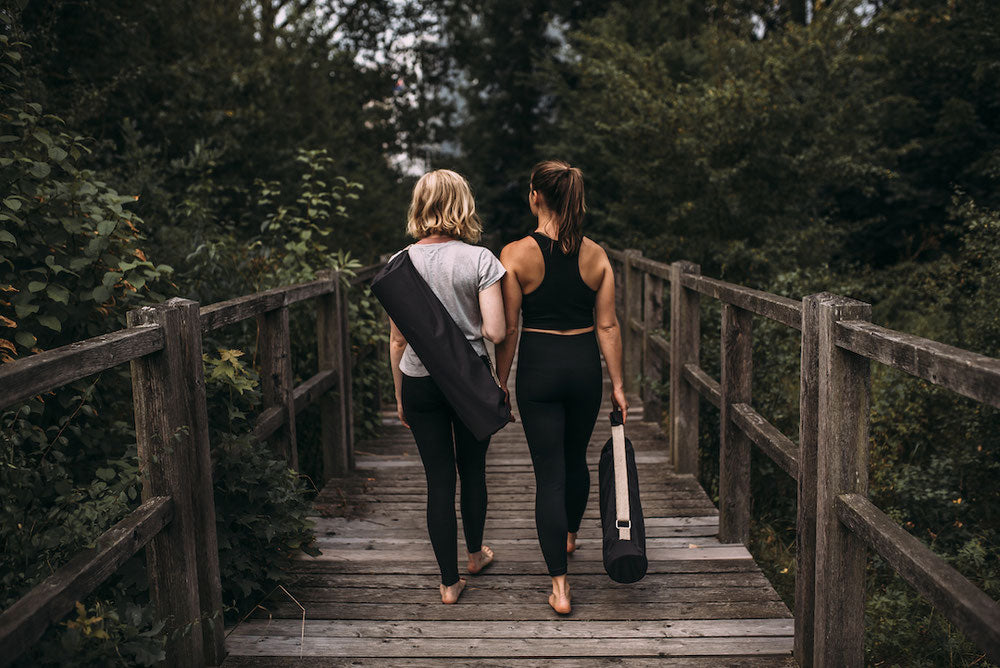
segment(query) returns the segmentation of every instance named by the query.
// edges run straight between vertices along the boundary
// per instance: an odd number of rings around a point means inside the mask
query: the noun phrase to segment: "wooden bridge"
[[[609,251],[618,275],[617,305],[624,335],[627,389],[639,396],[643,421],[630,421],[629,432],[636,444],[649,538],[650,574],[637,585],[614,585],[602,574],[596,504],[591,502],[570,567],[575,612],[558,620],[544,601],[548,581],[534,535],[532,474],[519,424],[495,436],[486,465],[490,495],[486,539],[497,551],[497,562],[474,578],[457,606],[436,603],[437,569],[424,532],[422,469],[408,433],[388,417],[380,439],[354,444],[345,281],[330,272],[313,281],[204,307],[179,299],[129,313],[129,328],[0,366],[0,408],[128,361],[131,367],[143,492],[143,505],[0,615],[0,665],[7,665],[138,550],[146,548],[152,602],[169,625],[168,665],[435,665],[460,659],[481,665],[600,664],[646,665],[781,665],[858,666],[863,664],[864,565],[868,548],[877,552],[994,661],[1000,661],[1000,606],[897,525],[866,498],[870,361],[883,363],[993,407],[1000,407],[1000,361],[872,324],[869,305],[823,292],[798,301],[705,277],[689,262],[657,263],[634,251]],[[287,593],[266,603],[268,610],[228,631],[204,620],[221,618],[221,606],[200,334],[248,318],[258,319],[264,405],[255,433],[297,466],[295,414],[314,401],[322,402],[322,450],[326,485],[316,501],[319,558],[298,559]],[[793,619],[749,555],[750,449],[755,445],[797,481],[796,584]],[[801,332],[800,423],[796,441],[783,434],[751,406],[753,317],[771,319]],[[295,386],[289,358],[288,305],[315,298],[319,371]],[[703,399],[720,408],[720,495],[718,512],[696,481],[699,404]],[[715,381],[699,366],[701,296],[721,301],[721,378]],[[652,385],[669,377],[670,405],[664,417]],[[600,421],[590,453],[592,465],[609,430]],[[357,274],[355,285],[374,275],[375,265]]]

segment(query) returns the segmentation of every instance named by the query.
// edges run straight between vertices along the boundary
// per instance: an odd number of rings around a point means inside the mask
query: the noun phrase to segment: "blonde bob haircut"
[[[482,223],[476,212],[476,208],[471,189],[466,179],[456,172],[445,169],[439,169],[424,174],[415,185],[408,212],[407,225],[407,233],[418,240],[436,234],[444,235],[472,243],[478,242],[482,234]]]

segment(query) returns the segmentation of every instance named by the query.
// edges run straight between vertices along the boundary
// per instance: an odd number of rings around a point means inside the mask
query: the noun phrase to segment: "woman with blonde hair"
[[[533,463],[536,481],[535,516],[539,543],[553,584],[549,604],[559,614],[571,612],[570,591],[566,579],[568,554],[576,550],[576,539],[589,494],[590,476],[585,455],[602,400],[603,382],[599,350],[603,354],[611,381],[613,402],[626,414],[628,406],[623,387],[621,338],[614,308],[614,280],[611,265],[603,248],[582,233],[585,204],[582,172],[562,161],[545,161],[534,166],[529,181],[529,208],[538,221],[534,233],[503,248],[500,259],[507,272],[502,282],[507,326],[506,339],[497,348],[498,376],[506,388],[518,341],[518,318],[523,316],[515,395]]]
[[[462,482],[460,505],[470,573],[477,574],[493,560],[493,551],[482,543],[487,504],[485,458],[490,439],[478,440],[461,420],[396,324],[390,319],[390,355],[399,419],[412,431],[424,467],[427,483],[427,528],[441,575],[440,594],[443,603],[456,603],[466,583],[459,578],[456,553],[457,523],[455,512],[456,467]],[[472,245],[480,239],[482,228],[468,182],[456,172],[442,169],[426,173],[415,185],[408,214],[407,233],[418,240],[406,249],[415,268],[479,355],[487,354],[483,339],[498,343],[504,339],[505,327],[500,281],[506,270],[488,249]]]

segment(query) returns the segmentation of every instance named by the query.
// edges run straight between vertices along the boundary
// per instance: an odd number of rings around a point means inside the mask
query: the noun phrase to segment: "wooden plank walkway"
[[[693,477],[673,474],[664,437],[656,425],[632,419],[626,429],[636,448],[650,562],[649,573],[639,584],[619,585],[603,572],[596,469],[600,448],[610,435],[607,419],[609,391],[588,453],[592,472],[591,498],[569,567],[574,612],[560,619],[546,603],[550,586],[534,528],[534,478],[521,423],[510,425],[493,438],[486,463],[489,498],[485,543],[494,548],[497,560],[482,574],[471,577],[458,605],[441,605],[437,585],[440,579],[425,528],[425,482],[418,454],[409,432],[388,414],[382,438],[357,445],[355,476],[330,481],[315,501],[319,557],[299,559],[288,591],[297,603],[280,591],[265,604],[269,611],[239,625],[228,635],[226,666],[432,666],[461,663],[485,666],[599,665],[660,666],[792,666],[792,618],[743,545],[723,545],[717,540],[718,512]],[[464,547],[459,523],[459,566],[464,571]]]

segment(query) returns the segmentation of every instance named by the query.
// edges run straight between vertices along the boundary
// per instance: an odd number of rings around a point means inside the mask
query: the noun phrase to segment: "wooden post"
[[[295,428],[296,416],[293,391],[294,389],[291,364],[288,307],[281,307],[257,316],[258,326],[258,343],[260,351],[262,402],[262,408],[266,409],[275,406],[283,406],[285,411],[285,419],[282,425],[271,437],[272,445],[277,453],[284,457],[292,469],[298,470],[298,460]]]
[[[813,665],[815,586],[816,514],[816,464],[818,421],[818,398],[819,302],[834,296],[827,293],[819,293],[802,298],[801,330],[799,456],[797,488],[796,554],[794,655],[799,667],[808,668]]]
[[[698,442],[699,398],[696,390],[683,377],[683,366],[689,363],[697,365],[699,361],[700,333],[700,323],[699,294],[681,285],[681,274],[700,274],[700,266],[686,261],[677,261],[670,265],[671,278],[670,371],[670,417],[671,423],[670,436],[672,459],[676,473],[698,474]]]
[[[338,307],[337,286],[334,290],[317,298],[317,345],[319,371],[333,370],[338,378],[331,390],[320,397],[321,428],[321,448],[323,455],[323,477],[327,480],[333,477],[346,475],[349,469],[345,437],[340,427],[342,423],[338,418],[341,404],[339,398],[342,388],[340,341],[341,332]],[[341,279],[339,273],[333,270],[324,270],[317,273],[317,277],[339,283]]]
[[[637,279],[637,272],[632,264],[632,259],[641,255],[640,251],[633,249],[626,249],[624,253],[624,320],[621,324],[623,335],[623,349],[624,361],[623,368],[625,392],[635,392],[638,388],[638,382],[642,370],[641,347],[641,335],[633,330],[632,325],[633,318],[637,320],[641,318],[642,301],[642,285]]]
[[[662,407],[658,389],[653,387],[653,383],[661,384],[663,377],[664,361],[660,349],[653,350],[649,342],[649,338],[653,331],[663,328],[663,280],[648,273],[644,273],[643,337],[642,344],[644,364],[643,368],[644,384],[643,400],[644,410],[643,420],[659,423],[662,418]]]
[[[192,503],[192,489],[197,477],[191,470],[192,430],[187,423],[188,387],[184,380],[185,358],[181,336],[181,308],[162,303],[155,307],[145,307],[128,312],[127,325],[159,324],[164,332],[164,349],[130,362],[139,465],[142,478],[142,499],[146,501],[157,496],[170,496],[174,503],[173,521],[153,538],[146,549],[150,598],[167,631],[166,662],[168,666],[204,666],[203,635],[200,625],[199,578],[197,559],[198,528]]]
[[[842,297],[832,297],[819,303],[818,409],[814,662],[821,667],[845,667],[862,666],[864,659],[865,546],[863,540],[841,523],[835,509],[837,495],[853,492],[867,497],[868,485],[867,469],[870,409],[870,361],[866,358],[835,346],[835,324],[841,320],[869,320],[871,312],[870,305]]]
[[[749,543],[749,529],[751,500],[750,479],[750,439],[731,419],[731,406],[737,403],[751,404],[752,355],[752,316],[750,312],[727,303],[722,304],[720,404],[720,463],[719,486],[720,501],[719,540],[724,543]]]
[[[339,388],[337,409],[334,413],[334,429],[340,440],[339,446],[342,450],[342,460],[347,471],[354,470],[352,374],[353,367],[352,352],[349,328],[349,313],[348,290],[342,281],[338,281],[335,298],[337,333],[337,367],[339,371],[338,384]]]
[[[211,666],[220,666],[225,657],[224,628],[216,523],[213,477],[202,354],[202,337],[198,302],[174,297],[166,302],[167,307],[178,308],[183,362],[183,373],[187,387],[187,416],[190,433],[190,460],[192,504],[197,537],[195,545],[205,663]]]

